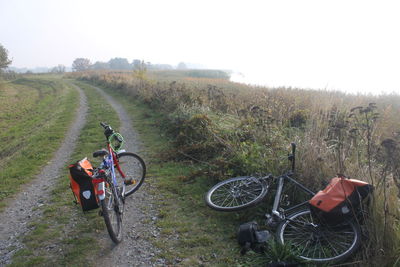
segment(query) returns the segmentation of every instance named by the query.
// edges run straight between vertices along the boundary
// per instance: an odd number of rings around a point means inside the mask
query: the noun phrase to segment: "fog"
[[[60,0],[56,1],[0,0],[0,43],[8,49],[14,67],[51,67],[61,64],[70,67],[74,59],[80,57],[89,58],[92,62],[108,60],[115,57],[123,57],[129,60],[140,59],[154,63],[176,65],[181,61],[216,69],[228,69],[234,71],[234,80],[248,83],[272,86],[288,86],[306,88],[336,89],[351,92],[400,92],[400,38],[398,34],[400,25],[399,6],[395,1],[251,1],[192,1],[188,0],[158,1],[153,0],[139,1]]]

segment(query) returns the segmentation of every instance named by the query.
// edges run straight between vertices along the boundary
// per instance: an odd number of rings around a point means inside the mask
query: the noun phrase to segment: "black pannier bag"
[[[314,218],[315,218],[322,223],[334,225],[355,217],[361,212],[363,200],[367,198],[372,193],[373,189],[372,185],[362,181],[354,179],[349,179],[342,177],[334,177],[325,189],[318,192],[309,202],[311,212]]]
[[[84,159],[75,163],[69,166],[70,176],[70,186],[73,193],[75,197],[77,203],[81,205],[83,211],[88,211],[94,209],[99,208],[99,204],[97,196],[97,187],[93,183],[92,174],[93,176],[93,168],[90,162],[85,157]]]

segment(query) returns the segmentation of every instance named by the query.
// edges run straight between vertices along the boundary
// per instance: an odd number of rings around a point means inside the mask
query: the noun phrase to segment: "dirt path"
[[[159,252],[147,239],[159,236],[159,231],[155,225],[155,221],[157,218],[156,210],[152,205],[152,196],[147,193],[149,185],[146,181],[141,188],[135,193],[126,199],[125,209],[123,221],[124,233],[124,240],[117,246],[113,244],[106,231],[101,235],[102,253],[103,257],[96,260],[102,262],[102,266],[116,266],[121,267],[130,266],[160,266],[164,265],[163,259],[155,259],[155,255]],[[136,152],[140,151],[141,145],[138,139],[138,136],[133,127],[129,116],[121,105],[99,88],[94,87],[116,111],[121,121],[121,128],[119,130],[124,137],[126,143],[124,149],[131,152]]]
[[[87,100],[85,95],[81,89],[74,85],[80,96],[80,102],[76,117],[66,135],[65,139],[56,153],[49,163],[45,166],[40,174],[29,184],[24,186],[24,190],[19,193],[13,199],[9,201],[8,206],[0,215],[0,267],[10,263],[10,259],[15,252],[24,246],[19,242],[18,237],[26,234],[29,230],[27,226],[29,222],[41,216],[41,210],[36,208],[45,205],[49,198],[49,194],[57,181],[55,178],[60,177],[61,170],[66,166],[73,151],[80,132],[86,122],[87,106]]]

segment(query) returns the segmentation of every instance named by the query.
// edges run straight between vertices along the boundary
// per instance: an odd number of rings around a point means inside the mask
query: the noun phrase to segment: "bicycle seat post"
[[[289,161],[291,161],[291,169],[293,173],[295,169],[295,159],[296,145],[293,141],[291,144],[291,148],[292,152],[291,153],[288,157]]]

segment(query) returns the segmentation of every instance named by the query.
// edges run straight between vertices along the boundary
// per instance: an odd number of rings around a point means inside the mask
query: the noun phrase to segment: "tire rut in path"
[[[41,217],[41,209],[34,209],[46,205],[49,195],[62,171],[68,163],[73,152],[80,133],[86,122],[87,108],[87,97],[79,87],[72,85],[79,93],[80,97],[79,106],[74,121],[71,125],[60,147],[55,153],[53,157],[40,173],[32,182],[21,187],[24,189],[8,202],[7,208],[0,214],[0,267],[11,263],[11,258],[14,253],[24,246],[17,238],[24,235],[29,231],[28,226],[29,222]]]
[[[101,237],[101,244],[102,248],[101,255],[102,258],[95,261],[100,262],[105,266],[131,267],[132,266],[162,266],[166,263],[161,259],[156,259],[156,256],[160,251],[153,246],[147,239],[150,237],[157,237],[159,234],[159,229],[155,226],[155,221],[157,217],[157,212],[153,204],[153,198],[147,192],[150,185],[145,181],[141,188],[126,199],[123,221],[123,231],[124,239],[120,244],[116,245],[113,244],[106,230],[104,232]],[[120,104],[98,87],[92,86],[101,94],[117,113],[121,122],[121,126],[119,132],[124,136],[125,144],[124,150],[131,152],[140,152],[141,144],[138,139],[138,134],[135,132],[131,122],[131,118]]]

